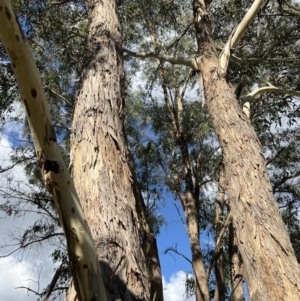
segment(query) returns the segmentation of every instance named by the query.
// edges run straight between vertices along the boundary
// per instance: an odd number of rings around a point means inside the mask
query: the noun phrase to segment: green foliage
[[[190,274],[186,273],[185,286],[185,291],[186,299],[188,299],[194,296],[195,294],[195,285],[194,281],[195,281],[193,276]]]
[[[186,159],[190,160],[193,193],[197,201],[195,212],[198,218],[201,235],[210,235],[211,240],[215,240],[215,204],[220,166],[221,154],[206,106],[203,106],[202,92],[195,75],[188,67],[173,65],[153,59],[140,60],[129,56],[125,51],[127,87],[126,94],[126,131],[130,148],[135,161],[137,178],[148,210],[148,217],[156,235],[166,220],[160,213],[160,208],[165,205],[164,193],[169,190],[177,201],[189,189],[184,163]],[[67,1],[58,6],[56,1],[14,0],[13,5],[34,53],[43,82],[61,149],[67,164],[69,159],[69,140],[75,96],[84,62],[87,32],[87,13],[84,1]],[[228,77],[236,89],[236,93],[242,107],[248,93],[259,87],[270,84],[289,90],[300,90],[299,60],[300,18],[281,1],[267,1],[233,52],[228,71]],[[300,248],[299,200],[299,141],[298,128],[300,109],[299,98],[284,94],[264,94],[251,99],[251,121],[261,141],[276,199],[289,231],[292,243],[299,260]],[[28,126],[22,116],[15,116],[13,101],[19,101],[18,89],[4,49],[0,47],[0,126],[13,120],[22,128],[24,141],[18,142],[11,157],[12,165],[20,161],[28,178],[29,193],[21,186],[13,186],[11,177],[7,175],[7,186],[2,188],[1,193],[5,200],[0,207],[7,215],[21,216],[28,211],[36,212],[42,216],[19,236],[18,245],[23,247],[35,241],[62,242],[57,218],[54,212],[53,203],[41,181],[40,171],[35,162]],[[119,9],[124,34],[123,47],[136,52],[148,52],[193,58],[196,52],[196,44],[191,1],[169,1],[159,0],[143,1],[123,0]],[[214,38],[219,52],[224,45],[235,26],[243,17],[252,3],[245,0],[218,1],[211,1],[210,12]],[[206,268],[214,255],[214,244],[202,246]],[[64,248],[57,248],[51,255],[54,262],[67,261]],[[188,275],[186,280],[187,296],[193,294],[193,278]],[[66,264],[60,282],[60,287],[66,286],[68,273]],[[214,276],[212,272],[209,285],[212,293],[214,288]],[[178,94],[182,96],[182,113],[176,99]],[[228,258],[225,270],[228,278]],[[188,153],[182,152],[185,146]]]

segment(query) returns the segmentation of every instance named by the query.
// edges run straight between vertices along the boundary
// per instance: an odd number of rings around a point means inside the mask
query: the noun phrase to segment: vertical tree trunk
[[[145,258],[140,245],[139,228],[139,222],[136,210],[136,203],[133,191],[133,179],[128,164],[128,151],[123,128],[123,92],[124,76],[122,54],[122,34],[116,11],[117,9],[115,1],[107,0],[100,1],[88,0],[87,4],[89,13],[89,32],[87,52],[88,56],[86,66],[83,72],[74,114],[73,131],[71,139],[71,156],[74,181],[89,225],[97,248],[106,286],[112,300],[149,300],[149,286]]]
[[[218,138],[223,150],[224,161],[228,193],[234,225],[236,229],[239,247],[244,263],[244,276],[249,288],[249,294],[252,300],[270,300],[275,297],[279,300],[300,300],[300,281],[298,264],[283,221],[272,192],[260,144],[254,130],[246,116],[239,107],[232,87],[229,86],[225,79],[218,78],[216,72],[217,60],[212,58],[204,58],[203,63],[203,73],[206,98],[208,106]]]
[[[148,220],[147,215],[146,207],[141,193],[138,187],[136,180],[134,169],[132,169],[135,183],[134,184],[134,190],[137,206],[137,213],[140,221],[141,229],[140,228],[142,242],[142,246],[146,261],[147,268],[150,285],[150,301],[163,301],[163,289],[161,269],[158,252],[156,238],[152,228]]]
[[[158,74],[159,74],[164,95],[165,105],[168,111],[172,124],[172,128],[169,135],[173,138],[174,142],[180,149],[182,157],[183,171],[183,179],[185,183],[185,188],[183,192],[180,184],[176,183],[171,188],[175,190],[181,202],[186,218],[189,238],[192,255],[192,264],[195,282],[196,300],[199,301],[209,301],[210,297],[208,284],[200,242],[200,236],[199,225],[200,221],[199,214],[199,186],[193,182],[193,176],[192,165],[188,147],[183,131],[183,115],[183,100],[178,87],[175,90],[175,96],[177,108],[177,112],[172,107],[164,77],[164,70],[163,66],[159,66]],[[177,179],[175,182],[179,180],[179,175],[173,175]]]
[[[229,226],[229,249],[230,271],[230,275],[232,290],[230,301],[244,301],[243,283],[242,278],[243,278],[242,271],[242,264],[240,260],[238,252],[237,239],[234,228],[232,222],[231,222]]]
[[[225,195],[224,186],[224,169],[222,165],[220,175],[218,191],[218,194],[216,202],[215,222],[216,234],[216,246],[217,250],[215,265],[215,273],[216,281],[214,297],[214,301],[225,301],[225,291],[224,268],[224,263],[223,242],[223,238],[220,240],[218,239],[222,230],[224,226],[223,222],[224,206]],[[218,242],[220,245],[219,247]]]
[[[251,300],[258,300],[262,301],[275,300],[295,301],[300,300],[300,274],[298,264],[290,242],[288,234],[272,192],[272,188],[270,184],[261,147],[255,132],[249,120],[239,107],[233,88],[224,77],[220,77],[217,72],[218,60],[212,39],[210,21],[204,0],[194,0],[193,5],[196,33],[198,45],[198,58],[199,68],[203,75],[205,95],[208,107],[219,142],[223,150],[223,162],[225,167],[226,183],[234,225],[237,232],[238,244],[244,263],[244,277],[248,285]]]
[[[198,212],[195,212],[196,204],[195,206],[195,201],[191,193],[187,192],[186,195],[186,199],[184,207],[187,224],[188,232],[190,243],[192,255],[192,264],[196,285],[196,293],[197,301],[209,301],[210,299],[208,285],[201,248],[200,249],[199,230],[199,223]]]

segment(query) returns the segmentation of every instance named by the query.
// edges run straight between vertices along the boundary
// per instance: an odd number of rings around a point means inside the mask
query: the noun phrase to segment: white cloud
[[[19,300],[23,300],[28,297],[26,289],[16,289],[16,287],[25,286],[29,286],[34,288],[30,279],[35,279],[35,277],[30,269],[29,265],[25,262],[16,264],[13,263],[13,259],[10,257],[6,258],[1,258],[0,263],[1,270],[0,277],[0,301]]]
[[[37,259],[29,261],[30,260],[23,260],[20,262],[16,262],[15,258],[11,256],[0,259],[0,301],[6,301],[37,300],[38,296],[31,292],[28,292],[26,288],[41,292],[43,288],[44,288],[49,284],[54,273],[54,268],[52,263],[50,259],[41,257]],[[19,288],[24,286],[25,288]]]
[[[183,271],[178,271],[169,278],[171,279],[167,282],[163,276],[164,300],[165,301],[186,301],[186,300],[190,301],[194,301],[195,299],[196,298],[192,298],[186,299],[185,291],[185,287],[186,273]]]
[[[12,165],[11,161],[10,160],[11,153],[13,149],[11,144],[8,139],[4,136],[2,136],[0,140],[0,169],[4,169]],[[10,170],[6,173],[9,173],[13,180],[14,181],[19,182],[23,182],[27,179],[23,171],[23,169],[20,165],[16,165]],[[2,175],[4,175],[3,173],[0,178],[1,182],[0,183],[4,181],[2,180],[7,178]]]
[[[15,253],[11,256],[0,258],[0,301],[6,301],[37,300],[39,297],[32,293],[28,293],[26,289],[16,289],[16,287],[28,287],[36,291],[40,291],[48,285],[54,273],[54,267],[49,255],[52,248],[48,246],[43,249],[31,249],[31,254],[20,252]],[[0,256],[5,256],[17,247],[15,246],[7,246],[7,244],[12,244],[15,233],[27,228],[37,217],[35,214],[29,214],[20,218],[7,217],[4,212],[0,212]],[[5,190],[10,182],[7,178],[7,174],[11,180],[11,185],[23,186],[21,190],[26,191],[26,185],[25,183],[26,177],[21,166],[15,166],[7,172],[0,174],[0,190]],[[12,145],[6,137],[2,136],[0,142],[0,165],[2,169],[11,165],[10,158],[10,154],[12,150]],[[6,201],[0,198],[0,204]]]
[[[3,169],[4,168],[8,166],[9,166],[10,162],[9,157],[12,150],[12,148],[9,142],[5,136],[2,136],[0,142],[0,165]]]

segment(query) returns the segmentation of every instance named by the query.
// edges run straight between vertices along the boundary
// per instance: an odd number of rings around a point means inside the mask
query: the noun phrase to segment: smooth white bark
[[[258,95],[269,92],[274,93],[284,94],[296,96],[300,97],[300,91],[289,90],[285,89],[278,88],[270,84],[269,85],[269,86],[262,87],[255,90],[248,94],[247,93],[246,100],[249,100],[253,98]]]
[[[240,39],[241,39],[243,35],[250,25],[257,14],[262,5],[264,1],[265,0],[255,0],[250,8],[242,20],[229,38],[221,54],[219,59],[218,74],[221,75],[225,75],[227,70],[228,62],[230,58],[230,55],[231,49],[235,47]]]
[[[107,297],[99,266],[98,259],[89,227],[86,222],[72,179],[62,159],[57,142],[41,80],[30,48],[23,34],[9,0],[0,0],[0,38],[9,56],[20,90],[21,96],[25,106],[39,165],[40,165],[44,182],[47,188],[52,194],[61,223],[64,229],[67,240],[68,248],[69,260],[79,301],[96,300],[102,300],[106,301]]]

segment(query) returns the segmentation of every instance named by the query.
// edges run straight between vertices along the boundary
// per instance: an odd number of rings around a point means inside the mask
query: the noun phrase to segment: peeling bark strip
[[[86,1],[88,7],[89,31],[87,50],[87,61],[82,73],[81,84],[77,96],[73,122],[73,132],[71,136],[71,149],[74,181],[97,247],[100,262],[103,269],[104,278],[111,300],[150,300],[150,287],[145,258],[141,248],[139,230],[139,221],[136,209],[136,202],[133,192],[133,181],[128,162],[128,151],[123,128],[123,90],[124,76],[122,54],[121,50],[122,40],[121,28],[116,12],[116,1],[108,0],[99,1],[90,0]],[[70,292],[68,300],[72,300],[72,292]]]
[[[66,235],[68,248],[69,259],[79,301],[102,300],[107,300],[106,292],[102,278],[94,245],[90,230],[85,221],[83,212],[71,177],[62,159],[56,140],[55,132],[51,123],[51,119],[42,85],[41,80],[28,44],[25,39],[15,38],[20,36],[24,37],[12,8],[9,0],[0,0],[0,38],[11,60],[20,90],[21,95],[25,105],[28,119],[39,164],[42,170],[43,181],[53,197],[58,214]]]
[[[204,0],[193,0],[195,25],[197,37],[199,59],[204,82],[204,87],[207,104],[219,142],[223,151],[223,161],[225,168],[225,180],[230,202],[230,207],[237,235],[238,246],[244,262],[243,275],[248,285],[251,300],[267,301],[271,300],[294,301],[300,300],[300,273],[295,255],[285,226],[273,195],[272,188],[270,184],[260,143],[249,120],[239,107],[233,88],[225,79],[217,74],[218,60],[214,50],[214,44],[207,35],[211,35],[210,24],[206,9]]]

